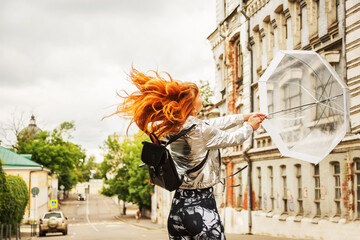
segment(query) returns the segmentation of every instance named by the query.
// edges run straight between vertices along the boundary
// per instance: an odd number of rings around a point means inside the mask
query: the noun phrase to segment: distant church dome
[[[41,133],[42,131],[38,126],[37,128],[35,117],[36,116],[32,115],[30,121],[29,125],[22,130],[21,130],[19,134],[19,138],[28,137],[36,136],[37,135]]]

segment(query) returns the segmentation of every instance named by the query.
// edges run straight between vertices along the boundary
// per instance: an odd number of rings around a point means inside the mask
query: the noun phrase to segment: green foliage
[[[83,169],[79,167],[85,160],[86,156],[84,151],[80,146],[64,139],[67,138],[71,138],[71,133],[75,128],[74,122],[64,122],[57,128],[52,131],[53,132],[44,131],[37,135],[28,138],[18,142],[17,151],[20,154],[32,154],[32,160],[43,165],[51,170],[51,173],[55,173],[59,175],[59,186],[64,185],[66,190],[70,190],[77,183],[79,178],[83,179],[82,173]]]
[[[80,161],[78,165],[77,166],[77,175],[80,183],[81,182],[85,182],[90,180],[90,178],[96,179],[100,179],[102,178],[100,172],[100,164],[95,162],[95,156],[91,156],[85,161]]]
[[[141,161],[142,141],[149,139],[146,135],[126,138],[121,142],[118,135],[108,136],[108,138],[104,143],[103,149],[106,153],[102,167],[103,173],[115,174],[114,178],[105,181],[108,186],[102,189],[102,194],[109,196],[117,195],[120,200],[132,202],[142,207],[150,208],[151,204],[151,197],[150,192],[154,189],[149,183],[149,179],[147,167],[139,168]]]
[[[26,206],[29,200],[29,193],[27,189],[27,185],[21,177],[9,175],[7,177],[4,173],[0,162],[0,222],[3,223],[12,224],[14,230],[16,224],[21,222],[25,212]]]
[[[9,186],[12,197],[12,201],[8,203],[11,207],[12,212],[13,210],[12,218],[13,222],[10,222],[15,226],[16,223],[20,223],[24,215],[26,206],[29,200],[29,193],[27,189],[27,185],[21,177],[17,176],[7,175],[9,176],[6,176]]]
[[[8,184],[6,178],[5,174],[3,170],[1,160],[0,162],[0,223],[7,223],[8,219],[10,219],[11,215],[10,207],[7,203],[10,201],[11,201],[10,189]]]
[[[202,99],[203,110],[205,110],[208,106],[212,105],[211,98],[213,95],[214,97],[214,93],[211,89],[209,82],[207,81],[200,80],[200,86],[199,88]]]

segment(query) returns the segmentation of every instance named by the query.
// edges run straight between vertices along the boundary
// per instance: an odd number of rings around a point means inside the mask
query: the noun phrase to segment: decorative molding
[[[264,38],[265,36],[265,32],[263,28],[262,27],[259,31],[261,37]]]
[[[284,11],[284,13],[286,20],[290,18],[291,16],[289,8],[286,8]]]
[[[252,47],[255,43],[253,36],[251,36],[249,40],[250,40],[249,43]]]
[[[302,8],[307,6],[307,4],[305,0],[300,0],[300,7]]]
[[[311,50],[312,48],[310,44],[309,44],[305,46],[304,45],[303,50]]]
[[[320,41],[323,43],[328,42],[326,41],[330,40],[330,35],[326,34],[320,37]]]
[[[275,29],[277,28],[277,24],[275,19],[271,20],[271,22],[274,30]]]

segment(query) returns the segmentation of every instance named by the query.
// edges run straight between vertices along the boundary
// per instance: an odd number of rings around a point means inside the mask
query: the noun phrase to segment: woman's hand
[[[256,112],[252,112],[252,113],[243,114],[244,121],[248,121],[251,116],[255,115],[261,117],[263,121],[266,117],[267,119],[267,116],[265,114]]]
[[[265,120],[267,118],[265,114],[259,113],[253,113],[253,114],[249,116],[247,121],[249,125],[251,125],[254,131],[258,129],[260,126],[263,120]]]

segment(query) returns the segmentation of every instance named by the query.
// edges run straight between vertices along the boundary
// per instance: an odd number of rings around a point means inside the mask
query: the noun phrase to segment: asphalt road
[[[74,239],[98,240],[102,239],[111,240],[117,240],[122,239],[126,240],[151,239],[157,240],[168,239],[167,232],[163,229],[142,227],[140,224],[136,224],[132,216],[127,216],[132,219],[127,222],[126,218],[122,219],[114,218],[120,215],[120,209],[118,205],[116,205],[112,199],[99,195],[90,195],[86,201],[76,201],[76,195],[71,195],[69,200],[63,201],[61,206],[61,210],[68,219],[68,235],[64,236],[60,233],[50,233],[45,236],[47,237],[37,237],[32,239],[48,239],[55,240],[59,239],[63,240]]]
[[[152,223],[149,219],[141,219],[139,223],[135,219],[136,208],[132,208],[128,207],[127,215],[120,217],[121,210],[119,206],[110,198],[99,195],[90,195],[86,201],[77,201],[76,195],[71,195],[69,199],[63,202],[61,206],[61,210],[68,219],[68,235],[64,236],[60,233],[50,233],[43,237],[31,237],[32,240],[46,239],[55,240],[86,240],[137,240],[141,239],[152,240],[167,240],[168,236],[166,228],[162,228],[160,225]],[[254,235],[226,234],[226,240],[291,240],[287,238],[266,236]]]

